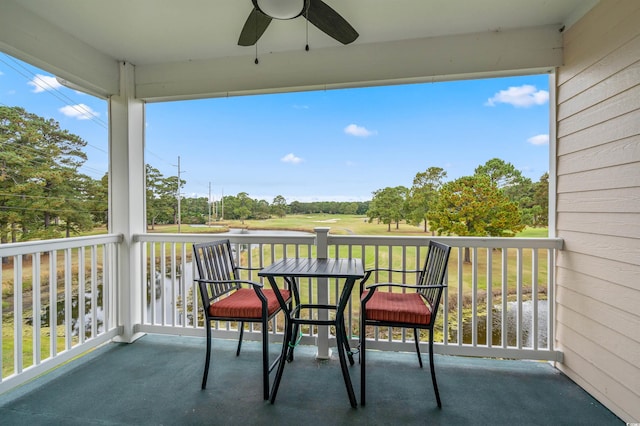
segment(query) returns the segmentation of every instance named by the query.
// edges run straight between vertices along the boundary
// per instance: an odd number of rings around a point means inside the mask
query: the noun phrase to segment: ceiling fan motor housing
[[[284,20],[297,18],[298,16],[302,15],[309,0],[251,0],[257,10],[271,18]]]

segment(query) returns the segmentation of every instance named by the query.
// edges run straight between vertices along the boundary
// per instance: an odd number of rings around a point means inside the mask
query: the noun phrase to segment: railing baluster
[[[464,327],[463,316],[463,296],[464,292],[463,285],[463,263],[464,261],[463,256],[464,256],[463,252],[466,248],[460,247],[458,249],[458,269],[457,292],[457,314],[456,319],[457,327],[457,344],[459,345],[463,344],[463,331]]]
[[[176,245],[175,241],[170,244],[170,293],[168,296],[169,300],[170,314],[170,323],[172,326],[176,326],[177,307],[176,292],[175,283],[176,285],[177,272]]]
[[[532,336],[532,348],[536,351],[539,347],[539,335],[538,331],[539,325],[538,298],[538,249],[532,249],[532,263],[531,267],[532,273],[532,324],[530,332]]]
[[[505,245],[502,249],[502,303],[501,322],[501,326],[502,348],[508,348],[508,330],[507,328],[508,324],[507,320],[508,302],[508,249]]]
[[[52,250],[49,255],[49,316],[50,338],[50,356],[54,358],[57,354],[57,267],[57,250]]]
[[[78,288],[77,292],[78,306],[78,316],[76,323],[78,326],[78,336],[80,344],[85,342],[85,323],[84,319],[85,313],[85,288],[86,284],[85,279],[85,247],[78,248]]]
[[[41,278],[41,252],[37,252],[32,255],[32,303],[33,349],[33,365],[39,365],[41,361]]]
[[[486,340],[485,344],[489,347],[493,346],[493,273],[493,248],[486,248],[487,256],[486,293],[486,310],[487,314],[486,321]]]
[[[477,346],[478,342],[478,317],[477,319],[478,311],[477,313],[478,303],[478,254],[477,247],[474,247],[472,251],[472,308],[472,346]]]
[[[98,276],[97,255],[98,249],[95,244],[91,246],[91,305],[91,338],[95,338],[98,333],[98,309],[103,308],[98,305]]]
[[[518,248],[517,251],[517,305],[517,348],[521,350],[523,346],[522,337],[523,331],[522,322],[523,318],[522,305],[523,277],[523,263],[522,248]]]
[[[19,375],[23,369],[23,324],[22,320],[23,314],[23,295],[22,256],[18,255],[13,257],[14,271],[14,345],[14,372]]]
[[[4,325],[2,320],[2,316],[0,316],[0,385],[3,380],[3,376],[2,372],[4,371],[4,365],[2,353],[2,348],[4,348],[4,343],[3,338],[4,334],[3,327]],[[4,264],[3,259],[4,258],[0,257],[0,296],[1,294],[2,283],[4,282]],[[0,298],[1,301],[1,295]]]
[[[555,351],[555,329],[554,325],[556,316],[555,307],[555,290],[554,286],[555,280],[555,252],[551,249],[547,249],[547,340],[548,350],[552,352]]]
[[[64,284],[65,291],[64,295],[65,309],[64,315],[65,319],[65,350],[69,350],[72,346],[72,279],[72,248],[65,249],[64,262],[64,275],[65,279]]]

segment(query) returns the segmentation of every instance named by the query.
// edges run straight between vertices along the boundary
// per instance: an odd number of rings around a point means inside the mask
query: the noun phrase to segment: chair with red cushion
[[[262,335],[262,347],[263,391],[265,400],[269,399],[269,374],[277,362],[277,358],[270,366],[269,361],[269,348],[268,323],[281,309],[281,305],[274,290],[262,288],[264,284],[240,278],[240,270],[250,271],[256,269],[236,266],[230,241],[226,239],[193,245],[194,256],[198,271],[198,277],[194,280],[198,283],[204,312],[207,338],[205,365],[202,383],[202,389],[206,389],[211,353],[211,322],[216,321],[234,321],[239,322],[239,339],[236,356],[240,354],[245,322],[260,323]],[[291,291],[282,289],[281,293],[284,303],[291,304]]]
[[[420,335],[419,330],[424,329],[429,330],[429,353],[431,376],[438,407],[442,407],[435,374],[433,356],[433,331],[440,302],[446,283],[446,277],[447,265],[451,247],[431,240],[423,269],[417,270],[369,269],[365,271],[365,276],[361,282],[360,288],[361,300],[360,323],[360,354],[361,376],[361,405],[365,405],[366,401],[365,387],[366,377],[366,326],[383,326],[405,328],[413,328],[415,345],[420,367],[422,368],[422,360],[419,347]],[[396,272],[405,275],[412,273],[417,274],[415,285],[384,282],[370,285],[365,288],[365,284],[372,274],[381,271],[389,273]]]

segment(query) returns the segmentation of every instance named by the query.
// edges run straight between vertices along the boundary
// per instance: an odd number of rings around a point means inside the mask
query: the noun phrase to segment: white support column
[[[557,79],[557,74],[555,71],[549,74],[549,106],[550,114],[549,119],[550,123],[549,130],[549,167],[548,192],[549,196],[548,209],[548,237],[553,238],[557,237],[556,223],[557,215],[557,160]]]
[[[120,95],[112,96],[109,103],[109,117],[110,141],[109,146],[110,166],[109,170],[110,184],[110,232],[121,234],[125,237],[119,253],[117,277],[118,305],[118,324],[123,327],[123,332],[116,340],[130,343],[144,334],[135,332],[135,326],[142,321],[142,303],[141,244],[133,241],[134,234],[145,232],[145,208],[144,122],[144,102],[135,98],[135,68],[132,64],[120,63]]]
[[[318,349],[316,359],[330,359],[331,355],[331,351],[329,347],[329,327],[325,326],[319,326],[316,344]],[[316,257],[319,259],[326,259],[328,256],[328,237],[329,227],[317,227],[313,229],[316,233]],[[317,278],[317,299],[319,304],[329,304],[329,287],[327,278]],[[328,319],[328,313],[325,309],[318,311],[319,319],[324,320]]]

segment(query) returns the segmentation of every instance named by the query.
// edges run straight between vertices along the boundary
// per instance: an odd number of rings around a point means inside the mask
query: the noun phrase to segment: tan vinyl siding
[[[640,421],[640,0],[603,0],[564,34],[564,66],[557,71],[556,103],[557,125],[556,234],[565,240],[565,249],[557,256],[557,345],[564,353],[564,361],[558,367],[626,422]]]

